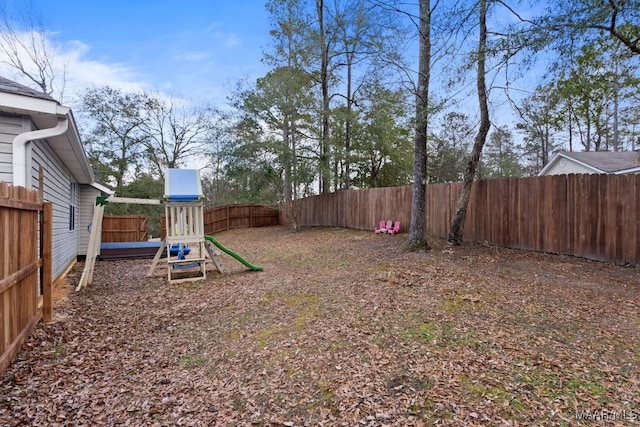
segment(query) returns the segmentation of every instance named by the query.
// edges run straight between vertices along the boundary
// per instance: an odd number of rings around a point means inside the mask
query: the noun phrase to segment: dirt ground
[[[83,265],[74,268],[54,307],[54,323],[38,326],[8,370],[0,376],[0,425],[196,425],[302,425],[389,426],[466,425],[640,425],[640,270],[574,258],[476,245],[450,249],[441,241],[430,241],[434,248],[426,253],[404,253],[406,235],[384,236],[368,232],[329,228],[307,229],[295,234],[280,227],[228,231],[215,236],[225,245],[265,270],[252,273],[227,255],[223,259],[227,274],[209,273],[205,281],[169,285],[163,276],[145,278],[150,260],[98,261],[93,286],[63,295],[76,286]]]

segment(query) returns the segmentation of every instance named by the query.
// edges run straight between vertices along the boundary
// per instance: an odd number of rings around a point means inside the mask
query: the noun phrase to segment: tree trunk
[[[329,134],[330,130],[329,113],[330,104],[328,74],[329,50],[329,46],[326,37],[324,22],[324,0],[316,0],[316,6],[319,30],[321,50],[321,62],[320,77],[322,96],[322,126],[320,142],[320,193],[328,193],[330,190],[330,172],[329,149]]]
[[[285,157],[283,162],[284,174],[283,172],[284,200],[286,202],[290,202],[292,199],[292,158],[290,150],[290,138],[291,136],[289,131],[288,118],[284,120],[288,123],[287,124],[282,131],[283,145],[285,152]]]
[[[425,238],[425,209],[427,138],[430,70],[431,57],[430,20],[431,19],[430,0],[420,0],[419,49],[419,63],[418,82],[416,94],[416,123],[414,137],[414,152],[413,195],[411,209],[411,220],[409,229],[408,250],[428,250],[429,246]]]
[[[480,25],[477,77],[477,88],[480,111],[480,126],[474,142],[472,153],[466,168],[463,183],[463,187],[457,205],[456,211],[448,237],[448,242],[455,245],[460,245],[462,241],[463,231],[465,219],[473,181],[474,181],[475,174],[490,126],[490,124],[487,101],[487,94],[485,78],[486,74],[485,68],[487,31],[486,22],[486,0],[480,0]]]
[[[345,139],[344,146],[345,150],[344,167],[344,189],[349,190],[351,185],[350,176],[350,157],[351,147],[352,131],[351,131],[353,103],[352,95],[352,59],[349,52],[347,63],[347,115],[345,125]]]
[[[294,200],[299,197],[299,187],[297,167],[298,160],[297,159],[297,154],[296,133],[297,131],[295,121],[292,125],[291,138],[291,162],[292,166],[291,170],[292,174],[292,199]]]

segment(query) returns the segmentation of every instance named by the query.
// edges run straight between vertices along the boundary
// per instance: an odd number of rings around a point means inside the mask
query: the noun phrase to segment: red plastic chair
[[[386,221],[384,220],[380,220],[379,225],[379,226],[374,230],[376,234],[386,233],[386,229],[385,227]]]
[[[394,225],[393,223],[393,228],[389,228],[387,231],[387,233],[391,235],[398,234],[400,231],[400,221],[395,221]]]

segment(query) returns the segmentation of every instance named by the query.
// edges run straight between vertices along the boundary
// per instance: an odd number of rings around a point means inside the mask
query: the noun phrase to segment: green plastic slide
[[[262,267],[254,265],[250,263],[240,256],[232,251],[226,248],[213,237],[205,234],[205,239],[212,243],[219,249],[237,260],[248,268],[253,271],[262,271],[263,269]]]

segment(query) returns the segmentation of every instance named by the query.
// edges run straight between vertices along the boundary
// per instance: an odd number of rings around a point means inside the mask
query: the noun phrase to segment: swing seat
[[[187,264],[177,263],[173,263],[173,268],[176,269],[187,269],[199,267],[201,266],[200,262],[199,262],[193,261],[195,262],[185,263]]]

